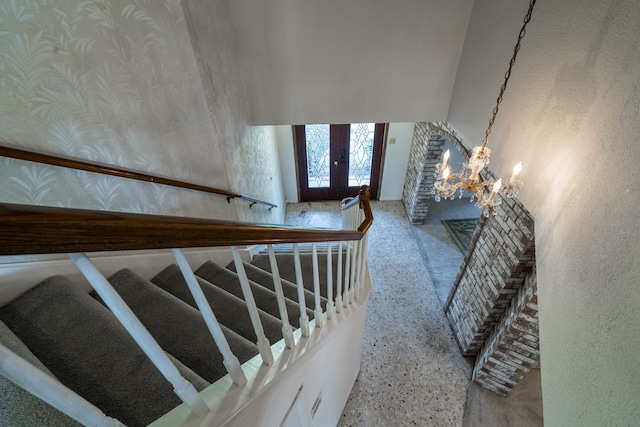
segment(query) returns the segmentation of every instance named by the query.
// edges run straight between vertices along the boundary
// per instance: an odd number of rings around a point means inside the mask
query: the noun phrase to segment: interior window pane
[[[330,187],[330,124],[313,124],[311,125],[305,125],[306,144],[308,172],[308,188]]]
[[[370,185],[370,179],[373,149],[375,128],[375,123],[353,123],[350,128],[349,163],[349,177],[348,182],[349,187],[366,185]]]

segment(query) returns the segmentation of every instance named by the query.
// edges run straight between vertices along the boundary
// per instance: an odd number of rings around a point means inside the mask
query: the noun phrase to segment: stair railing
[[[238,193],[202,185],[131,170],[111,165],[104,165],[83,160],[68,158],[46,154],[33,152],[16,148],[9,147],[5,145],[0,145],[0,156],[10,158],[44,164],[53,166],[97,173],[146,182],[188,189],[213,194],[224,196],[230,204],[231,199],[237,198],[249,202],[251,207],[256,204],[267,205],[269,209],[278,208],[276,204],[271,203]]]
[[[302,337],[309,337],[311,333],[310,322],[307,315],[298,243],[311,242],[313,262],[314,312],[315,327],[322,327],[326,318],[331,319],[333,315],[332,251],[330,242],[338,242],[338,279],[335,311],[339,312],[354,302],[363,283],[366,263],[367,234],[373,220],[367,186],[363,186],[358,197],[342,205],[346,220],[346,230],[302,229],[288,226],[262,225],[212,220],[5,204],[0,204],[0,233],[4,240],[0,255],[13,255],[67,253],[101,298],[168,381],[172,384],[176,393],[191,409],[195,416],[203,416],[209,409],[193,386],[181,375],[158,344],[106,279],[91,262],[84,252],[173,248],[173,253],[216,344],[222,353],[225,366],[235,384],[241,387],[248,381],[236,357],[231,350],[213,312],[200,287],[180,247],[203,247],[230,246],[238,275],[257,339],[257,343],[264,365],[273,365],[274,359],[269,342],[265,336],[237,245],[267,244],[277,298],[283,325],[282,330],[285,344],[289,349],[296,345],[289,322],[273,247],[273,243],[293,243]],[[327,308],[323,314],[320,298],[317,242],[327,242]],[[91,417],[99,417],[105,425],[119,425],[117,421],[95,412],[86,401],[67,390],[64,395],[75,405],[86,407]],[[65,390],[64,386],[51,391],[45,388],[43,401],[57,401],[50,394]],[[0,362],[0,373],[13,380],[12,371]],[[58,408],[69,415],[73,408]],[[346,262],[343,267],[343,247],[346,248]]]

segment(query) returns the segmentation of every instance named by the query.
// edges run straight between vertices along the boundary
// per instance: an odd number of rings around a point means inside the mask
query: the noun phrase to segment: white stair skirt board
[[[230,427],[261,426],[279,426],[283,421],[301,386],[303,386],[306,407],[314,411],[310,426],[326,426],[337,425],[359,371],[366,315],[371,286],[368,268],[365,268],[365,278],[359,296],[349,308],[334,315],[333,319],[326,321],[323,328],[315,328],[315,321],[311,321],[312,335],[308,338],[302,338],[300,328],[294,332],[296,348],[287,350],[283,339],[271,346],[275,360],[274,366],[263,365],[259,355],[242,365],[248,377],[248,384],[241,388],[233,386],[231,378],[227,375],[199,393],[211,410],[201,419],[192,418],[188,407],[181,405],[154,422],[150,427],[194,426],[210,427],[222,425]]]

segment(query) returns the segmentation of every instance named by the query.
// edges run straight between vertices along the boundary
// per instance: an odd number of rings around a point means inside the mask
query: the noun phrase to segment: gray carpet
[[[244,300],[208,282],[201,278],[197,278],[202,290],[214,313],[219,323],[239,334],[254,344],[257,340]],[[197,307],[196,303],[181,272],[175,264],[166,268],[151,280],[155,284],[195,308]],[[280,319],[259,309],[259,313],[265,336],[273,344],[283,338]]]
[[[243,295],[237,274],[225,268],[211,262],[207,262],[195,271],[196,275],[217,286],[241,298]],[[275,316],[279,316],[279,310],[275,292],[260,285],[254,282],[250,282],[251,290],[257,306],[260,309]],[[285,298],[285,302],[287,309],[290,324],[295,328],[299,328],[299,305],[294,301]],[[309,310],[308,316],[312,317],[313,313]],[[283,337],[280,332],[280,339]]]
[[[273,283],[273,276],[271,273],[264,270],[249,263],[245,262],[243,263],[246,274],[249,280],[253,281],[273,291],[275,290]],[[293,301],[298,301],[297,285],[281,277],[281,283],[284,296]],[[314,307],[315,301],[313,292],[312,292],[304,288],[305,303],[307,307]],[[236,272],[235,264],[231,263],[226,267],[235,272]],[[326,304],[326,298],[321,297],[321,301],[324,307]]]
[[[0,374],[0,418],[3,426],[20,427],[46,426],[79,427],[78,423],[56,409],[27,392]],[[44,372],[55,378],[53,374],[40,362],[26,346],[4,323],[0,322],[0,342],[6,347]]]
[[[225,375],[226,371],[223,365],[223,359],[200,313],[186,303],[125,268],[109,278],[110,283],[162,348],[209,382],[213,382]],[[257,346],[246,339],[223,326],[223,331],[235,355],[243,362],[258,354]]]
[[[276,260],[281,277],[295,284],[296,280],[295,268],[292,254],[277,253]],[[312,272],[313,260],[312,255],[308,253],[300,253],[301,270],[307,274],[303,276],[303,286],[313,294],[314,288]],[[326,298],[328,294],[327,289],[327,253],[318,252],[318,264],[320,291],[322,297]],[[258,254],[253,259],[251,264],[265,271],[271,273],[271,268],[268,254]],[[333,295],[336,296],[337,282],[337,261],[338,257],[337,252],[332,255],[333,276],[332,280],[333,286]],[[343,249],[343,271],[346,266],[346,262],[344,258],[347,255]]]
[[[118,419],[130,427],[147,425],[180,403],[171,386],[162,376],[108,309],[69,282],[63,276],[55,276],[44,281],[0,309],[0,318],[28,347],[35,356],[64,384],[95,405],[108,415]]]

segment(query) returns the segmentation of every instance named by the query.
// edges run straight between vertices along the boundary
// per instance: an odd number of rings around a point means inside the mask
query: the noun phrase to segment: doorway
[[[379,123],[354,123],[352,124],[311,124],[294,126],[294,130],[298,170],[298,180],[300,192],[300,201],[337,200],[357,195],[362,185],[369,185],[372,199],[377,199],[383,143],[386,125]]]

